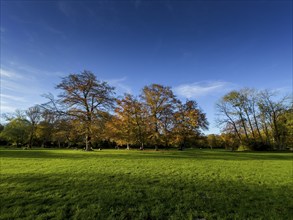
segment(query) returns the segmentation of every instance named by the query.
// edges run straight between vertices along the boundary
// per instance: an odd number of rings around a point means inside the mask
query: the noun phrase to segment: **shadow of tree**
[[[292,212],[292,188],[285,186],[283,188],[266,185],[249,184],[241,181],[223,180],[210,181],[197,178],[168,178],[164,176],[159,178],[154,176],[116,173],[100,173],[96,174],[86,173],[81,176],[73,172],[65,174],[22,174],[15,176],[3,176],[1,183],[1,219],[22,219],[46,218],[63,219],[202,219],[290,219]]]

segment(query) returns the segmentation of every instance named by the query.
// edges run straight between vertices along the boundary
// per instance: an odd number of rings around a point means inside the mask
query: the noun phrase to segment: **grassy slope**
[[[0,149],[1,163],[1,180],[0,184],[1,214],[0,219],[129,219],[283,219],[290,219],[292,212],[292,153],[243,153],[201,150],[173,151],[146,151],[106,150],[94,152],[84,152],[72,150],[8,150]]]

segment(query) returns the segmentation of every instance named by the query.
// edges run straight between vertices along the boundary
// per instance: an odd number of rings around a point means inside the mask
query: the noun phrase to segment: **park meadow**
[[[284,152],[233,152],[220,149],[187,149],[183,151],[174,150],[139,150],[111,149],[88,151],[69,149],[45,149],[35,148],[30,150],[2,147],[0,151],[1,163],[1,185],[0,189],[1,203],[1,219],[167,219],[290,219],[292,215],[292,153]]]
[[[207,0],[32,0],[0,0],[0,220],[293,220],[293,167],[292,18],[293,0]]]
[[[206,115],[195,100],[180,100],[174,94],[171,87],[158,84],[152,84],[144,87],[138,97],[127,93],[122,97],[116,97],[113,88],[106,82],[99,81],[91,71],[84,71],[78,74],[69,74],[55,87],[61,91],[57,99],[51,94],[46,95],[48,102],[33,106],[24,111],[18,110],[10,114],[3,114],[6,123],[0,126],[0,137],[1,179],[1,210],[0,219],[169,219],[201,219],[292,219],[292,153],[290,149],[292,141],[292,107],[287,97],[279,97],[273,91],[265,90],[261,91],[246,88],[229,92],[216,103],[218,114],[218,123],[221,128],[222,134],[204,134],[209,125]]]

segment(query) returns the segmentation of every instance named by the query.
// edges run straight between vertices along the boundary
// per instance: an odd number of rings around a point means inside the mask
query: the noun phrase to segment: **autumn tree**
[[[116,100],[117,104],[115,110],[114,109],[115,114],[108,123],[107,126],[109,132],[108,133],[111,138],[120,145],[126,145],[128,150],[130,144],[140,145],[142,149],[146,140],[146,112],[142,103],[138,99],[133,96],[129,94],[125,94],[124,97]]]
[[[153,84],[143,88],[141,97],[146,107],[147,112],[149,120],[149,124],[148,126],[150,134],[149,138],[150,138],[155,146],[155,149],[158,150],[158,145],[163,144],[164,136],[166,137],[173,115],[175,107],[176,100],[174,95],[170,87],[165,86],[157,84]],[[165,139],[165,145],[169,141]]]
[[[71,74],[63,78],[61,82],[55,87],[63,91],[58,95],[59,99],[58,102],[66,106],[66,110],[65,114],[79,120],[84,130],[85,139],[86,147],[85,146],[86,151],[91,151],[91,141],[93,133],[92,129],[95,121],[101,117],[105,111],[109,111],[113,106],[114,98],[113,96],[114,92],[114,88],[110,86],[105,82],[99,81],[93,73],[89,71],[84,71],[78,74]]]
[[[184,103],[178,100],[178,110],[175,112],[174,117],[175,120],[174,133],[173,135],[175,135],[178,142],[181,150],[185,148],[187,144],[188,139],[198,137],[201,132],[201,130],[207,130],[208,128],[208,122],[205,115],[198,106],[197,102],[193,100],[188,100]]]

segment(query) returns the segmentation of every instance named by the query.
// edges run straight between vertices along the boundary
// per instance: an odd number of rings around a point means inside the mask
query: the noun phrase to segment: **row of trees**
[[[260,91],[246,88],[238,91],[232,91],[227,94],[217,103],[218,123],[221,126],[224,133],[234,137],[234,142],[231,147],[235,148],[241,145],[256,149],[263,150],[272,148],[282,150],[289,146],[292,146],[293,128],[293,112],[292,103],[288,102],[290,97],[279,97],[277,93],[268,90]]]
[[[136,97],[128,93],[121,97],[115,97],[114,89],[105,82],[97,80],[95,75],[87,70],[79,74],[71,74],[64,78],[56,87],[61,92],[56,99],[50,94],[45,95],[48,101],[44,104],[32,107],[23,112],[18,111],[5,117],[8,122],[5,126],[0,126],[0,139],[19,145],[37,146],[56,145],[60,147],[83,146],[89,151],[94,147],[104,147],[105,145],[130,147],[137,146],[143,149],[145,146],[160,147],[178,147],[182,149],[187,146],[214,147],[224,147],[236,150],[239,146],[257,150],[276,149],[283,149],[293,144],[293,110],[287,98],[281,98],[271,91],[259,91],[252,89],[244,89],[228,92],[216,105],[218,114],[217,121],[222,130],[222,134],[203,136],[202,131],[208,129],[208,123],[205,115],[194,100],[181,101],[177,99],[170,87],[157,84],[148,85],[143,88],[140,95]]]
[[[116,98],[114,95],[114,88],[110,86],[105,82],[98,81],[94,74],[88,71],[85,71],[79,74],[71,74],[63,79],[56,88],[61,90],[61,92],[56,100],[52,95],[46,95],[48,102],[41,105],[32,107],[24,112],[19,112],[11,116],[6,116],[9,122],[1,133],[2,137],[11,142],[16,142],[16,144],[22,144],[27,143],[30,147],[41,142],[44,145],[49,142],[54,142],[60,145],[70,145],[85,142],[85,150],[91,150],[91,148],[101,142],[114,143],[127,146],[133,145],[143,147],[147,145],[152,146],[156,149],[160,146],[176,146],[182,148],[186,147],[189,143],[193,142],[201,136],[201,131],[208,128],[208,123],[205,115],[198,106],[196,101],[188,100],[184,103],[177,99],[170,87],[154,84],[144,87],[140,96],[136,97],[126,93],[123,97]]]

